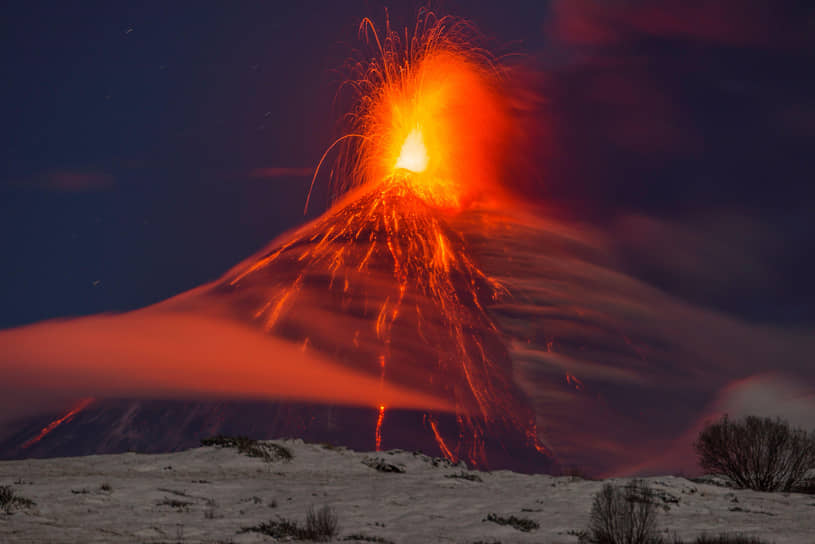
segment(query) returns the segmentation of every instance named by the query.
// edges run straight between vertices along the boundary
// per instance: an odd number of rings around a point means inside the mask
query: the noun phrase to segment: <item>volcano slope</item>
[[[289,436],[331,441],[364,450],[399,447],[468,462],[473,467],[547,473],[575,464],[596,475],[696,470],[690,446],[702,421],[726,409],[737,415],[730,398],[743,383],[765,384],[767,367],[804,385],[795,398],[812,399],[812,376],[806,355],[813,352],[813,337],[743,323],[672,297],[626,273],[615,256],[613,241],[595,230],[552,218],[545,210],[515,202],[474,206],[454,212],[430,205],[402,183],[392,183],[353,191],[322,217],[285,236],[228,272],[223,278],[155,306],[127,314],[63,321],[0,333],[0,357],[7,386],[35,392],[50,375],[62,393],[101,399],[48,433],[31,449],[21,448],[49,422],[47,416],[6,427],[1,450],[6,457],[137,450],[164,451],[193,446],[198,439],[222,430],[266,438]],[[277,339],[289,348],[250,352],[244,345],[261,338]],[[112,400],[118,398],[196,399],[192,405],[153,400],[135,403]],[[305,374],[316,359],[344,372]],[[233,342],[224,323],[241,326],[241,342]],[[224,398],[248,399],[271,404],[223,403]],[[136,373],[139,380],[123,379],[122,367]],[[411,391],[410,402],[397,400],[399,391]],[[102,370],[108,372],[91,387],[85,385]],[[74,353],[70,366],[60,367],[63,356]],[[296,376],[279,385],[277,376]],[[353,387],[343,376],[355,376]]]

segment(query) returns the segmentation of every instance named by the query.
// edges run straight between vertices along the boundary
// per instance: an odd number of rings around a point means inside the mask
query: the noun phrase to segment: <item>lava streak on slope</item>
[[[92,398],[85,398],[80,401],[64,415],[54,420],[41,430],[38,435],[25,442],[22,446],[23,450],[29,448],[58,427],[64,423],[68,422],[80,412],[91,404],[95,400]]]
[[[209,295],[230,300],[232,308],[251,312],[252,317],[268,331],[326,353],[355,369],[377,375],[384,380],[452,399],[458,411],[456,428],[448,428],[449,437],[444,438],[432,414],[427,418],[428,430],[436,435],[440,450],[453,459],[463,458],[477,466],[487,466],[484,436],[496,434],[491,427],[513,430],[528,438],[528,446],[535,447],[534,416],[511,381],[511,363],[500,334],[484,308],[506,294],[503,287],[484,273],[470,255],[462,237],[448,226],[444,216],[450,212],[427,203],[407,182],[372,185],[344,201],[320,219],[295,234],[290,240],[236,269],[210,291]],[[388,400],[382,397],[375,436],[377,447],[382,439],[381,426]]]

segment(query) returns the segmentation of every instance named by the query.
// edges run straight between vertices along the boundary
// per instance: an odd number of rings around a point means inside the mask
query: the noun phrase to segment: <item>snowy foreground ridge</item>
[[[162,543],[275,542],[271,536],[240,530],[282,517],[302,523],[310,506],[334,508],[339,521],[338,541],[412,543],[515,543],[576,543],[576,533],[586,527],[593,497],[604,482],[506,472],[471,472],[442,460],[402,451],[363,453],[294,441],[271,441],[290,450],[292,460],[251,458],[232,448],[206,447],[170,454],[146,455],[134,453],[41,460],[0,462],[0,485],[11,485],[16,495],[33,500],[35,505],[5,513],[0,508],[0,543],[34,542],[85,543],[93,542]],[[662,503],[660,527],[688,540],[702,533],[737,532],[757,536],[776,543],[815,543],[815,495],[745,492],[669,476],[647,479]],[[540,527],[527,532],[486,520],[489,514],[537,521]]]

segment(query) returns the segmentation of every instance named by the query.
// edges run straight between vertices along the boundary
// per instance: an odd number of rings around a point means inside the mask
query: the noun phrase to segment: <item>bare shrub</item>
[[[176,499],[171,499],[165,496],[161,501],[157,502],[157,506],[167,506],[179,510],[187,510],[192,503],[188,501],[184,501]]]
[[[316,512],[313,507],[309,508],[306,518],[306,533],[310,540],[319,541],[328,541],[337,535],[338,531],[338,520],[334,511],[328,506],[324,506]]]
[[[16,494],[11,486],[2,485],[4,486],[0,486],[0,509],[7,514],[10,514],[16,508],[30,508],[36,504],[31,500],[17,495]]]
[[[267,462],[282,461],[290,461],[294,458],[291,450],[283,446],[269,442],[262,442],[243,436],[232,437],[219,434],[213,437],[202,439],[201,442],[202,446],[211,446],[235,448],[241,453],[250,457],[255,457],[260,458]]]
[[[327,505],[316,511],[311,506],[307,513],[305,526],[301,526],[298,522],[280,517],[278,519],[241,529],[238,533],[257,532],[278,539],[288,539],[323,542],[329,541],[338,535],[339,527],[337,517],[333,510]]]
[[[663,541],[657,534],[657,508],[653,490],[641,481],[635,480],[623,487],[606,484],[594,498],[590,516],[589,529],[581,541],[597,544],[659,544]]]
[[[483,479],[477,474],[469,472],[461,471],[459,473],[447,474],[443,477],[454,479],[461,479],[474,482],[483,482]]]
[[[815,467],[815,433],[808,435],[803,429],[790,427],[789,423],[780,419],[764,418],[750,416],[738,421],[731,421],[726,414],[717,422],[708,425],[703,429],[694,445],[699,458],[699,464],[706,471],[723,474],[736,486],[761,491],[789,491],[801,482],[809,469]]]
[[[239,533],[255,532],[269,536],[276,539],[287,539],[306,540],[303,528],[298,525],[297,522],[283,518],[279,519],[260,523],[254,526],[242,528]]]
[[[383,459],[366,457],[360,462],[363,464],[377,471],[387,473],[397,473],[399,474],[407,472],[403,465],[397,465],[385,462]]]
[[[512,527],[519,531],[528,532],[539,529],[539,523],[533,520],[526,518],[519,518],[515,516],[503,517],[505,516],[500,516],[494,513],[489,513],[487,517],[481,521],[487,521],[495,523],[499,525],[507,525]]]
[[[344,541],[348,541],[371,542],[381,544],[396,544],[392,541],[378,536],[371,536],[358,533],[348,535],[343,538]]]

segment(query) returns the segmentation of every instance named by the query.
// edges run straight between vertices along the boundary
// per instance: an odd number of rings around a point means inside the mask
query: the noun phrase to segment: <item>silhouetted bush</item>
[[[371,542],[381,544],[396,544],[392,541],[378,536],[371,536],[358,533],[354,534],[348,535],[343,538],[344,542],[345,541]]]
[[[767,544],[769,543],[756,537],[746,536],[739,534],[730,534],[724,533],[716,536],[704,535],[697,537],[693,544]]]
[[[654,500],[654,491],[641,481],[635,480],[623,487],[607,484],[595,495],[592,506],[588,531],[582,536],[581,541],[596,544],[659,544],[663,541],[657,534],[657,506]]]
[[[299,540],[306,540],[304,530],[297,522],[283,518],[279,519],[260,523],[254,526],[242,528],[239,533],[255,532],[269,536],[276,539],[285,539],[287,538]]]
[[[184,501],[176,499],[171,499],[165,496],[161,501],[157,502],[157,506],[166,506],[180,510],[187,510],[192,503],[188,501]]]
[[[270,536],[276,539],[288,539],[323,542],[328,541],[337,536],[339,528],[337,517],[333,510],[327,505],[316,511],[311,506],[307,513],[305,527],[294,521],[282,518],[258,524],[258,525],[241,529],[239,533],[256,532]]]
[[[706,471],[723,474],[736,486],[761,491],[789,491],[801,482],[809,469],[815,467],[815,433],[808,435],[803,429],[790,427],[789,423],[780,419],[764,418],[750,416],[738,421],[730,421],[726,414],[717,422],[707,425],[701,432],[694,446],[699,457],[699,464]]]
[[[396,473],[400,474],[406,472],[404,466],[387,463],[383,459],[366,457],[360,462],[363,464],[377,471],[387,473]]]
[[[337,535],[339,526],[337,517],[332,508],[324,506],[316,512],[313,507],[309,508],[306,518],[306,533],[310,540],[319,541],[326,541],[330,540]]]
[[[490,513],[483,521],[487,521],[502,525],[508,525],[520,531],[527,532],[538,529],[539,525],[536,521],[526,518],[519,518],[515,516],[503,517],[505,516],[500,516],[494,513]]]
[[[10,514],[15,508],[28,508],[34,506],[35,504],[32,500],[16,495],[12,487],[4,485],[0,487],[0,507],[6,514]]]
[[[293,459],[293,454],[288,448],[269,442],[262,442],[243,436],[232,437],[219,434],[214,437],[202,439],[201,442],[202,446],[230,447],[235,448],[241,453],[251,457],[256,457],[268,462],[279,461],[289,461]]]
[[[461,471],[458,473],[448,474],[443,477],[447,478],[456,479],[461,479],[474,482],[483,482],[482,478],[478,475],[470,472]]]

